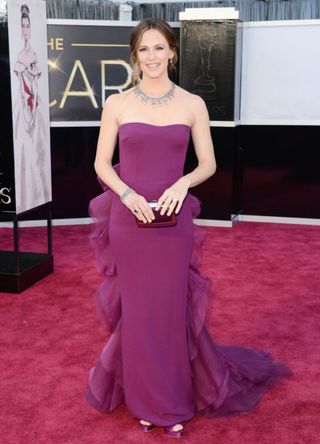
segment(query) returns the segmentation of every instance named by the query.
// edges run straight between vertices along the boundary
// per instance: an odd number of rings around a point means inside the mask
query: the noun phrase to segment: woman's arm
[[[191,104],[194,116],[194,120],[191,129],[193,142],[198,161],[198,166],[191,172],[183,176],[164,192],[158,201],[157,209],[162,206],[160,213],[163,214],[166,212],[170,215],[175,209],[175,213],[179,212],[190,187],[193,187],[203,182],[215,173],[216,169],[216,163],[213,144],[210,131],[210,124],[209,117],[206,105],[202,98],[196,95],[193,95]],[[174,198],[174,203],[170,203]],[[170,204],[169,212],[167,211]]]
[[[95,170],[97,174],[107,186],[117,194],[120,195],[129,187],[119,177],[112,166],[112,160],[117,139],[118,129],[117,117],[120,98],[118,94],[110,95],[105,102],[101,118],[101,122],[94,166]]]
[[[36,116],[37,112],[38,102],[38,76],[33,76],[31,83],[33,98],[32,104],[33,102],[33,104],[31,112],[31,117],[29,125],[30,131],[32,131],[35,125]]]
[[[107,98],[103,109],[94,167],[97,174],[110,189],[120,196],[129,188],[127,184],[121,180],[121,179],[112,167],[112,160],[117,139],[118,131],[118,118],[123,98],[120,94],[113,94]],[[134,213],[136,217],[144,222],[150,221],[155,217],[145,198],[137,193],[133,190],[122,200],[123,204]],[[137,213],[133,212],[137,209]]]
[[[216,169],[216,163],[210,129],[210,121],[206,105],[203,99],[198,96],[193,96],[194,104],[193,102],[194,116],[194,122],[191,129],[193,142],[198,161],[198,166],[191,172],[180,178],[189,181],[189,187],[193,187],[203,182],[215,173]]]
[[[35,124],[36,117],[38,104],[39,104],[38,95],[38,80],[41,74],[41,72],[39,72],[38,61],[36,53],[33,50],[33,60],[30,64],[30,70],[32,77],[31,85],[33,98],[33,104],[32,111],[31,115],[30,128],[33,128]]]

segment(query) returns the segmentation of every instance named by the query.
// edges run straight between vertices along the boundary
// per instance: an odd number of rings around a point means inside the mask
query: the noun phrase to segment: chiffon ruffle
[[[202,247],[207,235],[207,230],[193,223],[193,245],[189,271],[187,310],[187,335],[193,386],[193,393],[195,412],[209,417],[245,414],[253,410],[261,398],[275,383],[286,377],[293,376],[292,371],[284,364],[273,359],[269,351],[263,350],[255,350],[249,347],[225,346],[214,343],[206,328],[205,321],[209,297],[212,297],[212,280],[201,273]],[[109,222],[113,192],[98,178],[104,192],[90,202],[89,212],[94,222],[90,240],[95,253],[97,268],[100,274],[106,277],[94,295],[94,300],[98,315],[107,332],[111,335],[96,364],[89,371],[88,385],[85,392],[85,399],[100,412],[111,412],[125,399],[123,386],[121,348],[121,299],[117,279],[117,268],[109,241]],[[201,211],[200,202],[195,196],[188,193],[193,218],[197,217]],[[120,163],[113,167],[119,175]]]

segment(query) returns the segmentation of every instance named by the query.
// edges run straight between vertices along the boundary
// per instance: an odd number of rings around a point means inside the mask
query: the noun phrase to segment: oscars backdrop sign
[[[52,126],[75,126],[99,125],[103,106],[106,99],[110,94],[120,92],[130,87],[131,70],[129,62],[130,52],[129,43],[132,26],[117,24],[106,21],[94,23],[87,21],[67,21],[59,20],[58,24],[53,20],[49,20],[48,35],[48,54],[50,93],[50,115]]]
[[[8,4],[8,25],[12,109],[13,131],[15,195],[16,213],[18,214],[36,207],[52,200],[51,188],[50,138],[48,73],[47,62],[47,34],[45,1],[39,0],[11,0]]]

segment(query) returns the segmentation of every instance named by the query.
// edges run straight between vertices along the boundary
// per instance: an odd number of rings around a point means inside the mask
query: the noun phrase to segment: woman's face
[[[160,78],[167,70],[169,59],[173,57],[174,53],[170,48],[165,36],[159,31],[155,29],[149,29],[143,33],[140,43],[137,49],[137,56],[139,64],[143,74],[151,78]]]
[[[22,29],[22,33],[23,37],[25,40],[29,40],[30,38],[30,23],[28,18],[23,16],[21,24]]]

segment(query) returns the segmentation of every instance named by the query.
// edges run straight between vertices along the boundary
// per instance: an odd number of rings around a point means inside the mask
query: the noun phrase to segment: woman
[[[19,85],[19,96],[13,107],[14,121],[14,136],[16,140],[15,170],[17,171],[20,182],[16,192],[16,206],[19,213],[37,206],[51,200],[51,186],[46,173],[50,171],[50,158],[46,152],[49,138],[44,120],[39,108],[40,103],[40,99],[38,91],[38,82],[41,74],[36,53],[31,46],[31,28],[30,11],[28,5],[25,4],[21,6],[21,34],[24,44],[23,48],[19,53],[14,67],[14,71],[17,77]]]
[[[215,174],[216,166],[207,110],[203,100],[172,83],[168,75],[177,61],[177,44],[172,29],[165,21],[158,19],[147,19],[140,22],[132,32],[130,45],[134,87],[124,92],[108,97],[103,110],[95,163],[95,169],[106,191],[91,202],[90,211],[96,222],[91,238],[95,249],[100,272],[108,276],[96,293],[97,308],[105,325],[112,334],[95,366],[90,369],[86,399],[101,412],[111,411],[123,400],[144,431],[149,431],[161,425],[167,435],[179,438],[183,436],[183,423],[198,413],[211,417],[250,411],[272,383],[291,372],[286,366],[273,361],[267,352],[237,347],[225,347],[214,344],[203,323],[212,281],[199,272],[200,249],[206,231],[191,222],[200,212],[199,201],[187,191]],[[183,175],[183,169],[190,132],[199,164],[191,173]],[[176,215],[176,225],[160,227],[153,224],[158,213],[169,216]],[[118,134],[120,151],[120,164],[112,167],[112,159]],[[153,212],[149,203],[154,200],[158,201]]]

